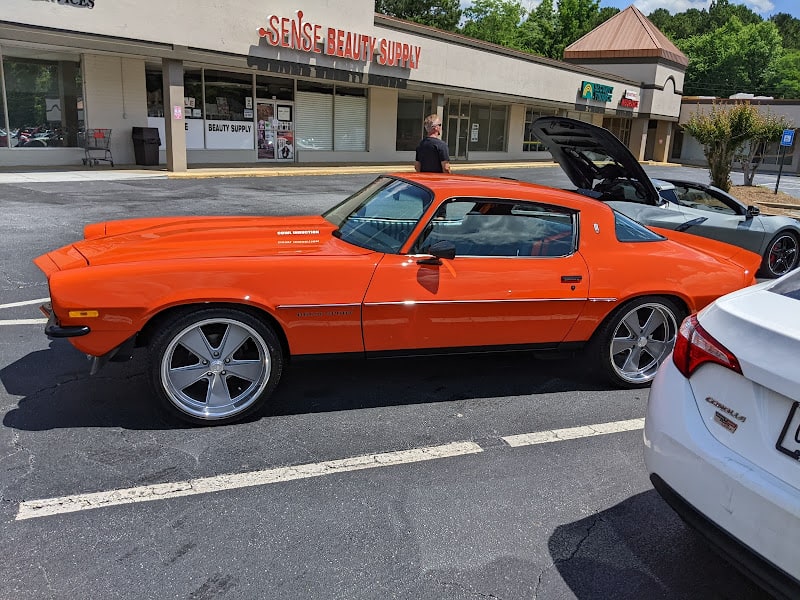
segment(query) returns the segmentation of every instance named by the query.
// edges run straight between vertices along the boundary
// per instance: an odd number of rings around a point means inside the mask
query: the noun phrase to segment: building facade
[[[334,163],[412,162],[425,115],[438,112],[453,161],[477,161],[546,159],[550,155],[531,134],[530,124],[538,115],[561,114],[606,126],[623,139],[640,159],[666,160],[673,128],[679,117],[685,58],[632,5],[568,48],[563,61],[550,60],[374,13],[374,0],[335,3],[319,0],[293,5],[278,1],[208,0],[4,0],[0,26],[0,166],[79,165],[96,129],[111,129],[110,147],[115,164],[134,164],[133,128],[147,127],[159,130],[159,162],[174,170],[207,164]]]

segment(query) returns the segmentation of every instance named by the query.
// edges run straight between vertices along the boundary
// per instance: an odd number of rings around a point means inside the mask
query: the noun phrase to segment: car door
[[[528,202],[460,198],[446,202],[439,208],[415,246],[418,252],[405,255],[387,254],[378,265],[365,297],[363,307],[364,344],[367,352],[399,351],[413,349],[504,347],[524,345],[551,345],[563,339],[581,312],[587,300],[589,286],[587,266],[577,250],[578,213],[564,209]],[[424,252],[436,242],[451,243],[455,248],[455,259],[436,259]]]
[[[688,184],[675,182],[675,196],[682,211],[693,219],[698,219],[697,224],[685,229],[690,233],[736,245],[760,254],[765,232],[761,220],[746,214],[745,209],[739,204],[720,195],[716,195],[700,186],[695,187]]]

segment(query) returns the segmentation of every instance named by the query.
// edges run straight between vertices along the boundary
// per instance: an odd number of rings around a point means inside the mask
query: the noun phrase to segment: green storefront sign
[[[602,102],[609,102],[612,100],[613,86],[609,86],[591,82],[583,81],[581,88],[581,97],[585,99],[591,99]]]

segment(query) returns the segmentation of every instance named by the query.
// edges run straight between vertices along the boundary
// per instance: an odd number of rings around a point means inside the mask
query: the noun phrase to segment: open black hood
[[[547,116],[536,119],[532,125],[533,133],[547,148],[579,191],[603,200],[629,201],[656,206],[660,204],[658,192],[642,167],[627,147],[608,130],[588,123],[564,117]]]

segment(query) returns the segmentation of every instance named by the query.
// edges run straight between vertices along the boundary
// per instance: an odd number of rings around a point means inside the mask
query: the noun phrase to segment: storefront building
[[[530,133],[530,123],[539,115],[558,113],[609,127],[642,159],[666,160],[673,126],[679,118],[685,58],[635,7],[629,7],[568,48],[563,62],[542,58],[374,13],[373,0],[333,3],[311,0],[296,6],[277,1],[207,0],[164,2],[157,0],[4,0],[0,26],[0,166],[77,165],[98,129],[110,130],[109,149],[117,166],[134,164],[133,128],[155,128],[160,132],[159,162],[172,170],[208,164],[335,163],[412,162],[426,114],[438,113],[444,124],[443,134],[454,161],[544,160],[550,155]]]

